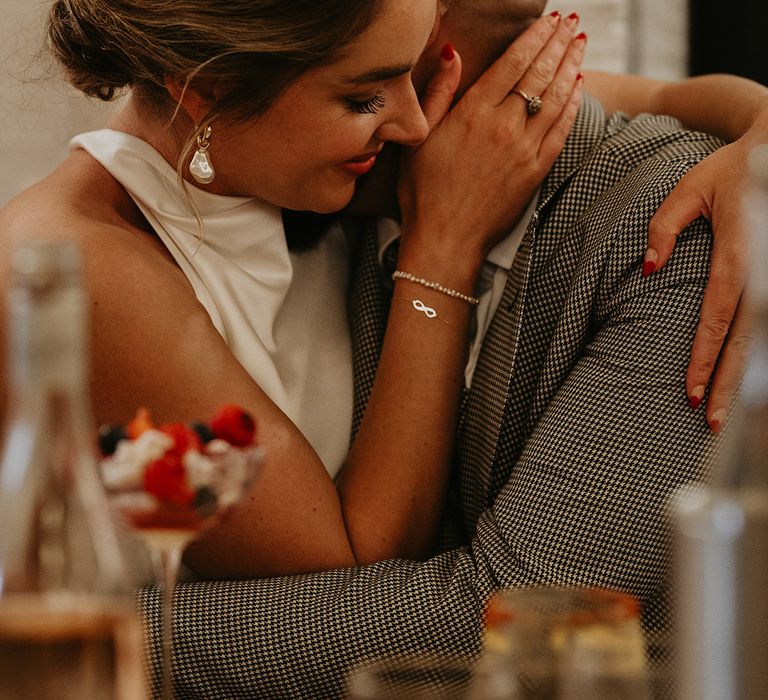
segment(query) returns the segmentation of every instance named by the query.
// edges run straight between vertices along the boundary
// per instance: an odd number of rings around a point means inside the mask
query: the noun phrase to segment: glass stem
[[[177,582],[182,552],[180,548],[162,549],[158,554],[156,561],[159,565],[158,578],[161,587],[162,595],[161,642],[161,660],[162,700],[172,700],[174,696],[173,691],[173,651],[172,647],[173,631],[173,600],[175,587]]]

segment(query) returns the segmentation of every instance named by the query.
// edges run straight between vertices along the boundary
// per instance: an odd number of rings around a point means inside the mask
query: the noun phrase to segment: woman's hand
[[[707,384],[714,375],[706,409],[707,421],[714,432],[719,432],[743,374],[747,358],[749,330],[741,301],[747,278],[748,256],[742,197],[748,187],[747,160],[749,152],[756,144],[768,142],[768,117],[757,121],[743,137],[712,154],[685,175],[657,212],[650,224],[648,250],[645,257],[644,274],[649,274],[663,267],[672,254],[678,235],[691,221],[700,216],[706,217],[712,224],[714,240],[710,275],[701,307],[701,318],[694,341],[686,381],[686,387],[691,407],[696,410],[702,402]]]
[[[442,262],[453,261],[472,266],[474,275],[491,247],[516,223],[560,152],[579,110],[581,91],[579,70],[584,53],[585,35],[573,38],[572,24],[549,15],[535,22],[476,82],[450,111],[451,90],[429,88],[422,105],[432,130],[425,142],[404,155],[399,188],[404,233],[399,257],[414,262],[412,271],[426,274]],[[538,113],[529,115],[526,101],[515,89],[541,96],[542,106]],[[432,81],[445,82],[444,65]]]

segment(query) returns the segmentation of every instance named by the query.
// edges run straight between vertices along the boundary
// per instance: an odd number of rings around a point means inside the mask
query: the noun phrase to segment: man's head
[[[437,68],[441,50],[446,43],[451,43],[460,54],[462,61],[462,76],[458,94],[462,94],[544,10],[547,0],[448,0],[445,14],[441,18],[439,30],[425,50],[413,72],[413,80],[418,90],[422,89]],[[398,148],[388,147],[380,157],[375,169],[364,178],[358,181],[357,191],[349,210],[358,213],[394,216],[398,213],[395,193],[398,153]]]
[[[451,0],[447,3],[447,9],[441,20],[439,31],[422,56],[414,71],[414,83],[421,89],[437,67],[440,52],[445,43],[451,43],[461,56],[463,68],[459,94],[463,93],[504,51],[544,10],[547,0]]]

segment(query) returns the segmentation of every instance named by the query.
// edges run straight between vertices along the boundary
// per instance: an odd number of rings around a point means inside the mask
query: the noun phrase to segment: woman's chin
[[[320,197],[314,197],[311,205],[307,209],[319,214],[330,214],[338,212],[345,208],[349,204],[353,197],[354,193],[354,182],[348,188],[344,188],[333,192],[328,192],[326,196]]]

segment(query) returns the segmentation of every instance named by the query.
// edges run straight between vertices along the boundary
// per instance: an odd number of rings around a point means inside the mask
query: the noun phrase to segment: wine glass
[[[178,424],[160,428],[146,427],[135,440],[123,439],[118,442],[114,453],[101,462],[101,476],[110,502],[129,524],[134,532],[147,546],[152,556],[156,581],[162,591],[161,644],[162,699],[173,699],[172,680],[172,604],[183,550],[206,528],[212,525],[245,494],[255,477],[262,458],[262,451],[254,445],[235,445],[223,439],[200,440],[191,428]]]

